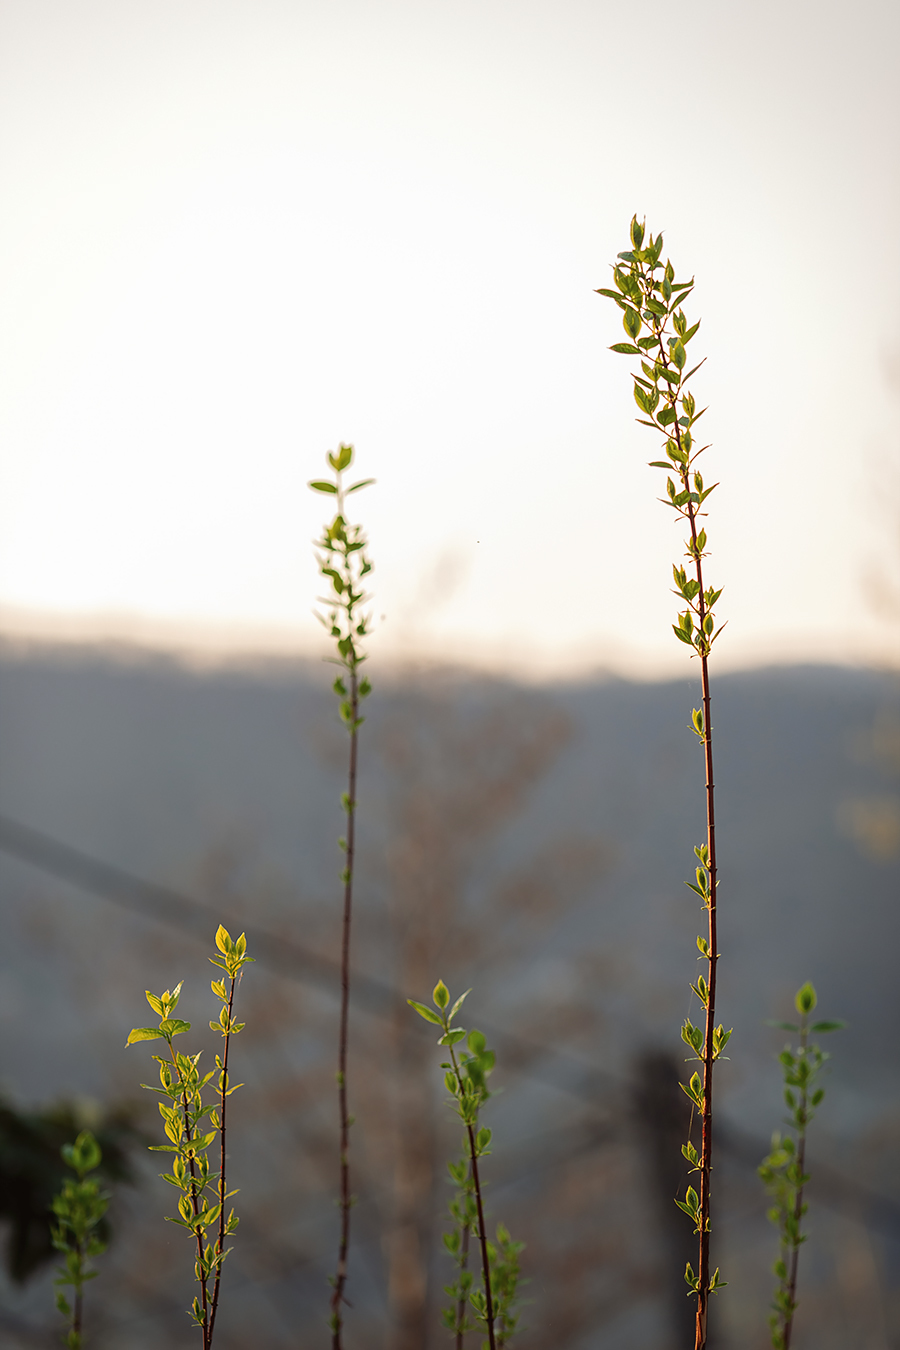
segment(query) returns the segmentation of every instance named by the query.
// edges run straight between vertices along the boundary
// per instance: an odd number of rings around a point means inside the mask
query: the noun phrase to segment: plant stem
[[[200,1283],[203,1314],[203,1321],[201,1325],[203,1350],[210,1350],[209,1313],[206,1277],[203,1273],[203,1235],[199,1225],[195,1228],[198,1251],[198,1282]],[[187,1089],[177,1063],[177,1059],[170,1039],[168,1042],[173,1065],[179,1082],[182,1086],[182,1107],[187,1143],[191,1142],[192,1137],[190,1128]],[[194,1156],[189,1157],[189,1167],[192,1183],[190,1194],[193,1215],[196,1221],[199,1215],[197,1184],[197,1177]]]
[[[225,1215],[226,1179],[226,1110],[228,1082],[227,1077],[228,1055],[231,1036],[227,1034],[224,1038],[222,1061],[219,1111],[220,1115],[220,1149],[219,1200],[221,1207],[219,1219],[216,1253],[217,1258],[215,1279],[210,1310],[208,1343],[211,1347],[216,1317],[219,1297],[226,1222]],[[232,976],[230,981],[229,996],[227,1007],[228,1023],[231,1024],[236,977]]]
[[[705,1035],[703,1058],[703,1095],[700,1179],[698,1294],[694,1350],[706,1350],[710,1269],[710,1229],[712,1150],[712,1120],[716,978],[718,957],[716,900],[717,882],[715,803],[710,685],[707,648],[700,656],[705,760],[708,865],[709,883],[708,916],[708,998],[706,1004]],[[699,506],[689,499],[686,504],[691,536],[690,550],[697,582],[700,629],[703,633],[707,610],[702,567],[702,552],[698,540],[697,518]],[[681,465],[680,474],[684,490],[690,492],[690,457],[686,455]],[[661,329],[658,334],[659,362],[667,369],[671,368]],[[683,451],[681,430],[677,418],[672,425],[679,451]]]
[[[808,1079],[804,1077],[800,1090],[800,1114],[803,1124],[798,1137],[796,1160],[799,1183],[796,1192],[794,1208],[794,1236],[799,1236],[800,1223],[803,1215],[803,1183],[805,1160],[806,1130],[808,1111]],[[795,1240],[790,1260],[788,1289],[789,1311],[786,1318],[783,1333],[783,1342],[784,1350],[790,1350],[794,1313],[796,1305],[796,1292],[800,1244]],[[808,1036],[808,1021],[805,1015],[801,1019],[800,1041],[801,1053],[801,1062],[805,1062]]]
[[[700,1243],[698,1277],[699,1283],[695,1340],[695,1350],[704,1350],[707,1338],[708,1306],[710,1275],[710,1228],[712,1149],[712,1120],[716,978],[718,957],[716,896],[717,876],[715,812],[711,707],[708,655],[701,655],[701,669],[706,785],[707,841],[709,861],[708,945],[708,986],[703,1063],[703,1099],[700,1171]],[[688,503],[692,548],[698,585],[701,629],[706,611],[701,554],[697,542],[696,509],[693,503]],[[683,481],[688,487],[688,474],[684,470]]]
[[[347,813],[347,837],[341,953],[341,1000],[338,1080],[340,1124],[340,1192],[341,1226],[338,1263],[331,1303],[333,1332],[332,1350],[342,1350],[342,1336],[343,1322],[341,1312],[347,1273],[347,1257],[349,1244],[351,1203],[349,1160],[349,1132],[350,1124],[347,1095],[347,1066],[350,966],[350,948],[355,847],[355,819],[358,735],[356,724],[359,716],[359,690],[357,673],[354,665],[350,670],[350,702],[352,714],[348,776]]]
[[[712,1157],[712,1116],[716,978],[718,954],[717,941],[716,888],[717,881],[714,790],[708,658],[704,655],[701,659],[705,744],[707,822],[707,841],[709,853],[709,882],[710,890],[708,914],[709,972],[704,1054],[702,1135],[700,1167],[700,1224],[699,1282],[695,1350],[703,1350],[706,1344],[710,1269],[710,1212]],[[701,616],[703,612],[701,563],[698,556],[695,560],[701,596]],[[696,537],[693,511],[691,517],[692,534]]]
[[[495,1350],[494,1314],[491,1287],[490,1266],[487,1248],[486,1229],[477,1161],[477,1151],[474,1128],[470,1123],[467,1128],[469,1142],[471,1167],[477,1207],[479,1227],[479,1236],[482,1260],[482,1267],[486,1304],[486,1316],[488,1339],[490,1350]]]
[[[467,1120],[466,1127],[470,1158],[471,1175],[476,1199],[483,1278],[486,1306],[486,1321],[489,1350],[496,1350],[493,1302],[491,1288],[491,1275],[481,1189],[477,1159],[478,1155],[474,1125]],[[454,1047],[451,1043],[450,1052],[454,1072],[458,1081],[463,1081]]]

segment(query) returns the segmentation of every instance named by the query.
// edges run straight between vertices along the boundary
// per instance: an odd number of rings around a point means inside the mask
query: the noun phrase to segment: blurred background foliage
[[[352,1034],[356,1219],[347,1338],[360,1350],[433,1350],[447,1342],[437,1314],[451,1267],[441,1251],[442,1215],[452,1194],[445,1163],[458,1147],[427,1029],[403,1000],[428,997],[439,975],[455,990],[473,986],[469,1015],[499,1053],[488,1113],[495,1140],[486,1168],[488,1202],[527,1246],[524,1350],[678,1347],[690,1316],[680,1277],[693,1240],[671,1198],[679,1188],[687,1103],[677,1086],[686,958],[697,926],[686,843],[703,832],[703,804],[689,723],[691,680],[639,684],[610,678],[537,688],[424,668],[380,674],[361,742],[359,901]],[[244,979],[235,1075],[248,1089],[235,1097],[228,1152],[243,1217],[222,1294],[221,1347],[324,1345],[337,1183],[333,1061],[336,1032],[339,797],[346,747],[324,668],[295,664],[191,668],[141,652],[30,646],[0,653],[0,893],[6,938],[0,956],[3,1210],[11,1242],[0,1311],[4,1345],[52,1345],[56,1332],[41,1216],[62,1172],[58,1144],[87,1124],[99,1135],[116,1193],[109,1214],[113,1240],[91,1292],[88,1332],[97,1347],[192,1346],[182,1237],[161,1221],[168,1198],[139,1132],[155,1129],[140,1049],[123,1050],[127,1029],[143,1017],[144,991],[186,980],[180,1011],[200,1029],[212,1013],[205,953],[218,922],[247,934],[256,962]],[[714,703],[721,793],[723,1020],[737,1029],[723,1074],[715,1196],[726,1290],[716,1305],[716,1350],[764,1347],[773,1243],[755,1170],[780,1119],[779,1036],[764,1021],[788,1015],[794,989],[811,977],[828,1012],[847,1019],[815,1135],[797,1350],[844,1350],[862,1326],[867,1350],[886,1350],[900,1341],[900,1199],[896,955],[900,925],[900,687],[894,674],[804,666],[722,676]]]

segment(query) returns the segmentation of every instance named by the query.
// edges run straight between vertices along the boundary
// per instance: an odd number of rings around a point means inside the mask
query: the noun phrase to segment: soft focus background
[[[646,5],[637,13],[592,0],[158,0],[6,0],[0,7],[0,356],[4,383],[1,408],[0,593],[7,627],[99,634],[307,651],[316,638],[308,600],[315,580],[308,548],[319,508],[304,486],[340,438],[357,444],[361,469],[380,483],[365,508],[377,550],[380,652],[455,658],[521,674],[680,669],[668,635],[667,575],[678,536],[654,504],[657,488],[623,363],[604,349],[623,335],[614,306],[596,296],[635,210],[664,233],[678,273],[699,278],[689,310],[704,320],[696,342],[710,358],[696,384],[712,449],[707,476],[722,479],[711,540],[732,627],[722,661],[856,660],[898,652],[896,631],[860,604],[859,577],[880,564],[891,522],[884,495],[897,411],[890,375],[899,360],[898,7],[890,2]]]
[[[711,1350],[762,1350],[774,1247],[754,1169],[780,1121],[777,1020],[807,977],[818,985],[823,1016],[846,1018],[813,1139],[814,1187],[795,1350],[900,1348],[897,1001],[900,877],[900,391],[897,7],[885,3],[615,8],[605,2],[166,0],[0,0],[0,906],[0,1170],[5,1181],[38,1167],[27,1201],[38,1209],[60,1133],[91,1123],[132,1178],[115,1191],[112,1246],[92,1295],[90,1333],[98,1350],[191,1345],[189,1261],[144,1142],[156,1131],[148,1053],[123,1041],[147,1015],[142,991],[185,980],[185,1017],[206,1026],[206,953],[219,918],[252,936],[232,1154],[243,1217],[217,1333],[222,1348],[321,1346],[336,1242],[335,1048],[339,798],[346,749],[312,608],[318,587],[311,547],[324,503],[305,488],[341,439],[378,484],[356,499],[375,558],[370,708],[364,731],[354,1056],[356,1233],[348,1342],[359,1350],[437,1350],[446,1159],[458,1146],[428,1035],[402,1004],[447,978],[498,1050],[490,1206],[528,1245],[524,1350],[673,1350],[690,1342],[681,1271],[694,1246],[674,1204],[686,1116],[677,1084],[698,914],[685,885],[704,826],[701,763],[687,721],[698,696],[688,655],[671,636],[670,566],[679,553],[631,397],[615,308],[595,295],[636,211],[663,230],[678,274],[697,276],[698,397],[708,405],[711,581],[725,587],[714,699],[722,835],[723,1019],[737,1028],[722,1078],[717,1221],[727,1290],[717,1303]],[[13,1350],[54,1345],[59,1331],[38,1226],[15,1227],[25,1192],[9,1185],[0,1207],[12,1265],[0,1278],[0,1332]]]

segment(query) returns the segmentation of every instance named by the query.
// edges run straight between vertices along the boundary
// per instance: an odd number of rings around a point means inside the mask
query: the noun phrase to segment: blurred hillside
[[[365,977],[354,1012],[356,1191],[353,1345],[424,1350],[446,1344],[435,1314],[448,1273],[439,1248],[445,1159],[457,1147],[430,1040],[395,995],[424,998],[439,975],[456,991],[473,985],[469,1016],[498,1048],[491,1206],[528,1245],[531,1300],[521,1350],[554,1342],[568,1350],[675,1346],[683,1296],[668,1278],[684,1237],[656,1160],[661,1136],[681,1131],[679,1089],[653,1096],[680,1044],[700,914],[685,883],[704,830],[702,771],[688,719],[699,694],[691,680],[641,685],[617,680],[535,689],[444,673],[378,676],[362,740],[360,885],[354,964]],[[186,669],[158,657],[46,648],[4,653],[0,662],[0,894],[6,939],[0,951],[0,1087],[19,1106],[73,1098],[87,1120],[124,1102],[156,1133],[147,1052],[123,1047],[128,1028],[148,1020],[143,993],[186,979],[181,1011],[200,1028],[212,1013],[204,957],[219,919],[275,937],[241,988],[248,1027],[239,1042],[232,1161],[243,1219],[219,1323],[222,1347],[321,1345],[336,1225],[333,1076],[339,803],[346,747],[326,667]],[[723,676],[714,687],[720,850],[721,1016],[736,1031],[718,1090],[723,1145],[717,1187],[727,1291],[717,1308],[716,1350],[763,1347],[773,1244],[752,1167],[779,1121],[778,1036],[764,1022],[789,1015],[793,990],[811,977],[824,1015],[846,1018],[813,1141],[812,1227],[796,1350],[900,1346],[900,1069],[894,1049],[900,1000],[900,684],[889,674],[808,666]],[[140,1158],[142,1181],[115,1201],[116,1244],[92,1293],[98,1347],[190,1346],[188,1254],[169,1224],[156,1166]],[[51,1345],[53,1317],[47,1274],[23,1290],[4,1282],[0,1328],[8,1345]],[[174,893],[161,901],[140,884],[153,883]]]

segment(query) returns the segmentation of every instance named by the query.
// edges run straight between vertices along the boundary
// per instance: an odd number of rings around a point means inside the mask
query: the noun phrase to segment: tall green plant
[[[450,1060],[442,1062],[445,1084],[464,1129],[464,1149],[459,1162],[447,1164],[458,1191],[449,1209],[455,1225],[444,1238],[445,1247],[457,1265],[458,1274],[455,1282],[444,1289],[452,1301],[443,1314],[444,1324],[455,1336],[457,1350],[462,1350],[467,1333],[481,1325],[485,1331],[484,1350],[499,1350],[508,1345],[520,1321],[515,1309],[519,1279],[519,1255],[525,1244],[513,1241],[503,1224],[497,1224],[495,1243],[487,1235],[479,1160],[490,1152],[491,1129],[479,1126],[479,1112],[490,1095],[486,1082],[495,1065],[495,1053],[487,1048],[483,1033],[452,1025],[469,991],[463,994],[450,1007],[450,994],[441,980],[433,991],[434,1009],[409,999],[410,1006],[424,1019],[442,1029],[438,1045],[449,1049]],[[482,1279],[481,1289],[477,1287],[469,1267],[469,1234],[479,1243]],[[469,1053],[455,1049],[464,1039]]]
[[[158,1027],[133,1028],[125,1045],[163,1039],[168,1047],[168,1057],[153,1055],[159,1066],[160,1087],[141,1085],[163,1097],[158,1105],[169,1144],[150,1146],[152,1151],[173,1153],[172,1171],[161,1176],[181,1193],[177,1215],[166,1218],[189,1232],[196,1247],[195,1274],[201,1288],[189,1311],[194,1323],[201,1329],[203,1350],[212,1346],[220,1292],[222,1265],[230,1250],[224,1243],[239,1226],[233,1208],[226,1214],[226,1201],[237,1192],[226,1190],[226,1126],[227,1098],[242,1084],[230,1085],[228,1069],[230,1041],[245,1028],[234,1016],[234,996],[244,965],[255,959],[246,955],[246,939],[243,934],[234,941],[220,924],[215,939],[219,955],[208,959],[225,973],[225,980],[212,980],[211,989],[222,1004],[218,1019],[209,1023],[210,1029],[220,1033],[224,1040],[222,1056],[216,1055],[214,1070],[202,1075],[199,1064],[202,1051],[190,1056],[174,1050],[174,1038],[191,1030],[191,1024],[173,1016],[179,1000],[183,982],[157,996],[146,990],[147,1001],[160,1020]],[[212,1171],[207,1151],[218,1141],[219,1171]],[[213,1099],[204,1104],[203,1093],[215,1078]],[[213,1128],[206,1131],[205,1117]]]
[[[784,1099],[790,1113],[786,1122],[789,1132],[782,1136],[778,1131],[773,1135],[771,1151],[758,1169],[764,1184],[774,1202],[767,1215],[779,1232],[779,1254],[773,1268],[777,1280],[769,1323],[774,1350],[790,1350],[795,1314],[799,1251],[807,1236],[801,1232],[801,1222],[808,1208],[803,1191],[810,1178],[806,1170],[807,1128],[825,1094],[824,1088],[816,1087],[816,1080],[828,1055],[809,1039],[809,1034],[831,1033],[845,1025],[838,1021],[818,1021],[810,1026],[809,1018],[817,1003],[816,991],[808,981],[795,995],[795,1006],[800,1018],[799,1024],[784,1022],[774,1024],[792,1033],[799,1033],[799,1044],[786,1046],[779,1056],[784,1078]]]
[[[705,842],[694,848],[697,861],[695,882],[687,883],[700,899],[707,916],[707,933],[696,940],[706,971],[691,985],[703,1009],[700,1027],[686,1019],[681,1035],[702,1067],[684,1087],[702,1121],[701,1152],[688,1140],[682,1150],[699,1177],[699,1195],[692,1185],[678,1204],[693,1220],[699,1239],[698,1271],[689,1262],[684,1277],[697,1298],[695,1350],[707,1345],[708,1295],[723,1286],[718,1270],[711,1271],[710,1230],[714,1066],[732,1033],[715,1023],[718,961],[717,922],[718,882],[709,657],[720,628],[713,613],[722,591],[709,586],[703,575],[708,534],[701,524],[704,503],[717,484],[706,486],[696,463],[706,447],[695,445],[694,428],[702,413],[687,385],[703,361],[689,368],[688,347],[698,330],[699,322],[690,325],[682,307],[693,290],[693,281],[677,281],[671,261],[662,262],[663,236],[648,234],[635,215],[630,226],[631,248],[620,253],[612,269],[615,289],[598,288],[597,293],[612,299],[622,312],[627,341],[613,344],[612,351],[639,359],[632,374],[634,399],[642,415],[638,421],[662,436],[665,458],[650,465],[667,472],[665,503],[688,528],[684,563],[673,564],[675,592],[683,606],[673,627],[676,638],[699,659],[702,691],[701,707],[692,711],[692,726],[704,752],[707,830]]]
[[[328,610],[318,616],[336,644],[336,657],[331,659],[344,670],[332,686],[340,701],[340,715],[349,733],[348,785],[340,800],[347,819],[347,834],[338,841],[346,859],[340,875],[344,887],[341,950],[341,1001],[337,1077],[339,1100],[340,1211],[341,1217],[337,1270],[333,1278],[330,1322],[333,1350],[341,1350],[352,1200],[349,1163],[349,1132],[351,1123],[347,1087],[351,933],[355,854],[358,731],[364,720],[359,706],[372,690],[368,680],[358,674],[366,657],[360,644],[369,632],[368,617],[362,610],[368,598],[362,580],[373,568],[366,555],[367,541],[361,526],[348,523],[345,513],[345,498],[374,481],[368,478],[344,487],[343,473],[353,462],[354,448],[342,443],[336,453],[328,453],[327,460],[335,479],[310,481],[310,489],[336,498],[336,514],[316,542],[318,567],[330,590],[321,600]]]
[[[95,1278],[98,1272],[89,1268],[90,1259],[105,1252],[107,1244],[99,1235],[97,1229],[106,1212],[109,1201],[109,1193],[100,1189],[96,1179],[86,1177],[100,1165],[103,1156],[100,1147],[91,1131],[83,1130],[78,1135],[74,1143],[62,1145],[61,1157],[76,1174],[78,1180],[66,1179],[59,1194],[51,1202],[56,1221],[51,1227],[52,1245],[65,1256],[65,1263],[54,1282],[56,1286],[73,1286],[73,1300],[71,1305],[60,1288],[56,1300],[57,1308],[69,1321],[64,1343],[70,1350],[82,1350],[83,1290],[85,1283]]]

